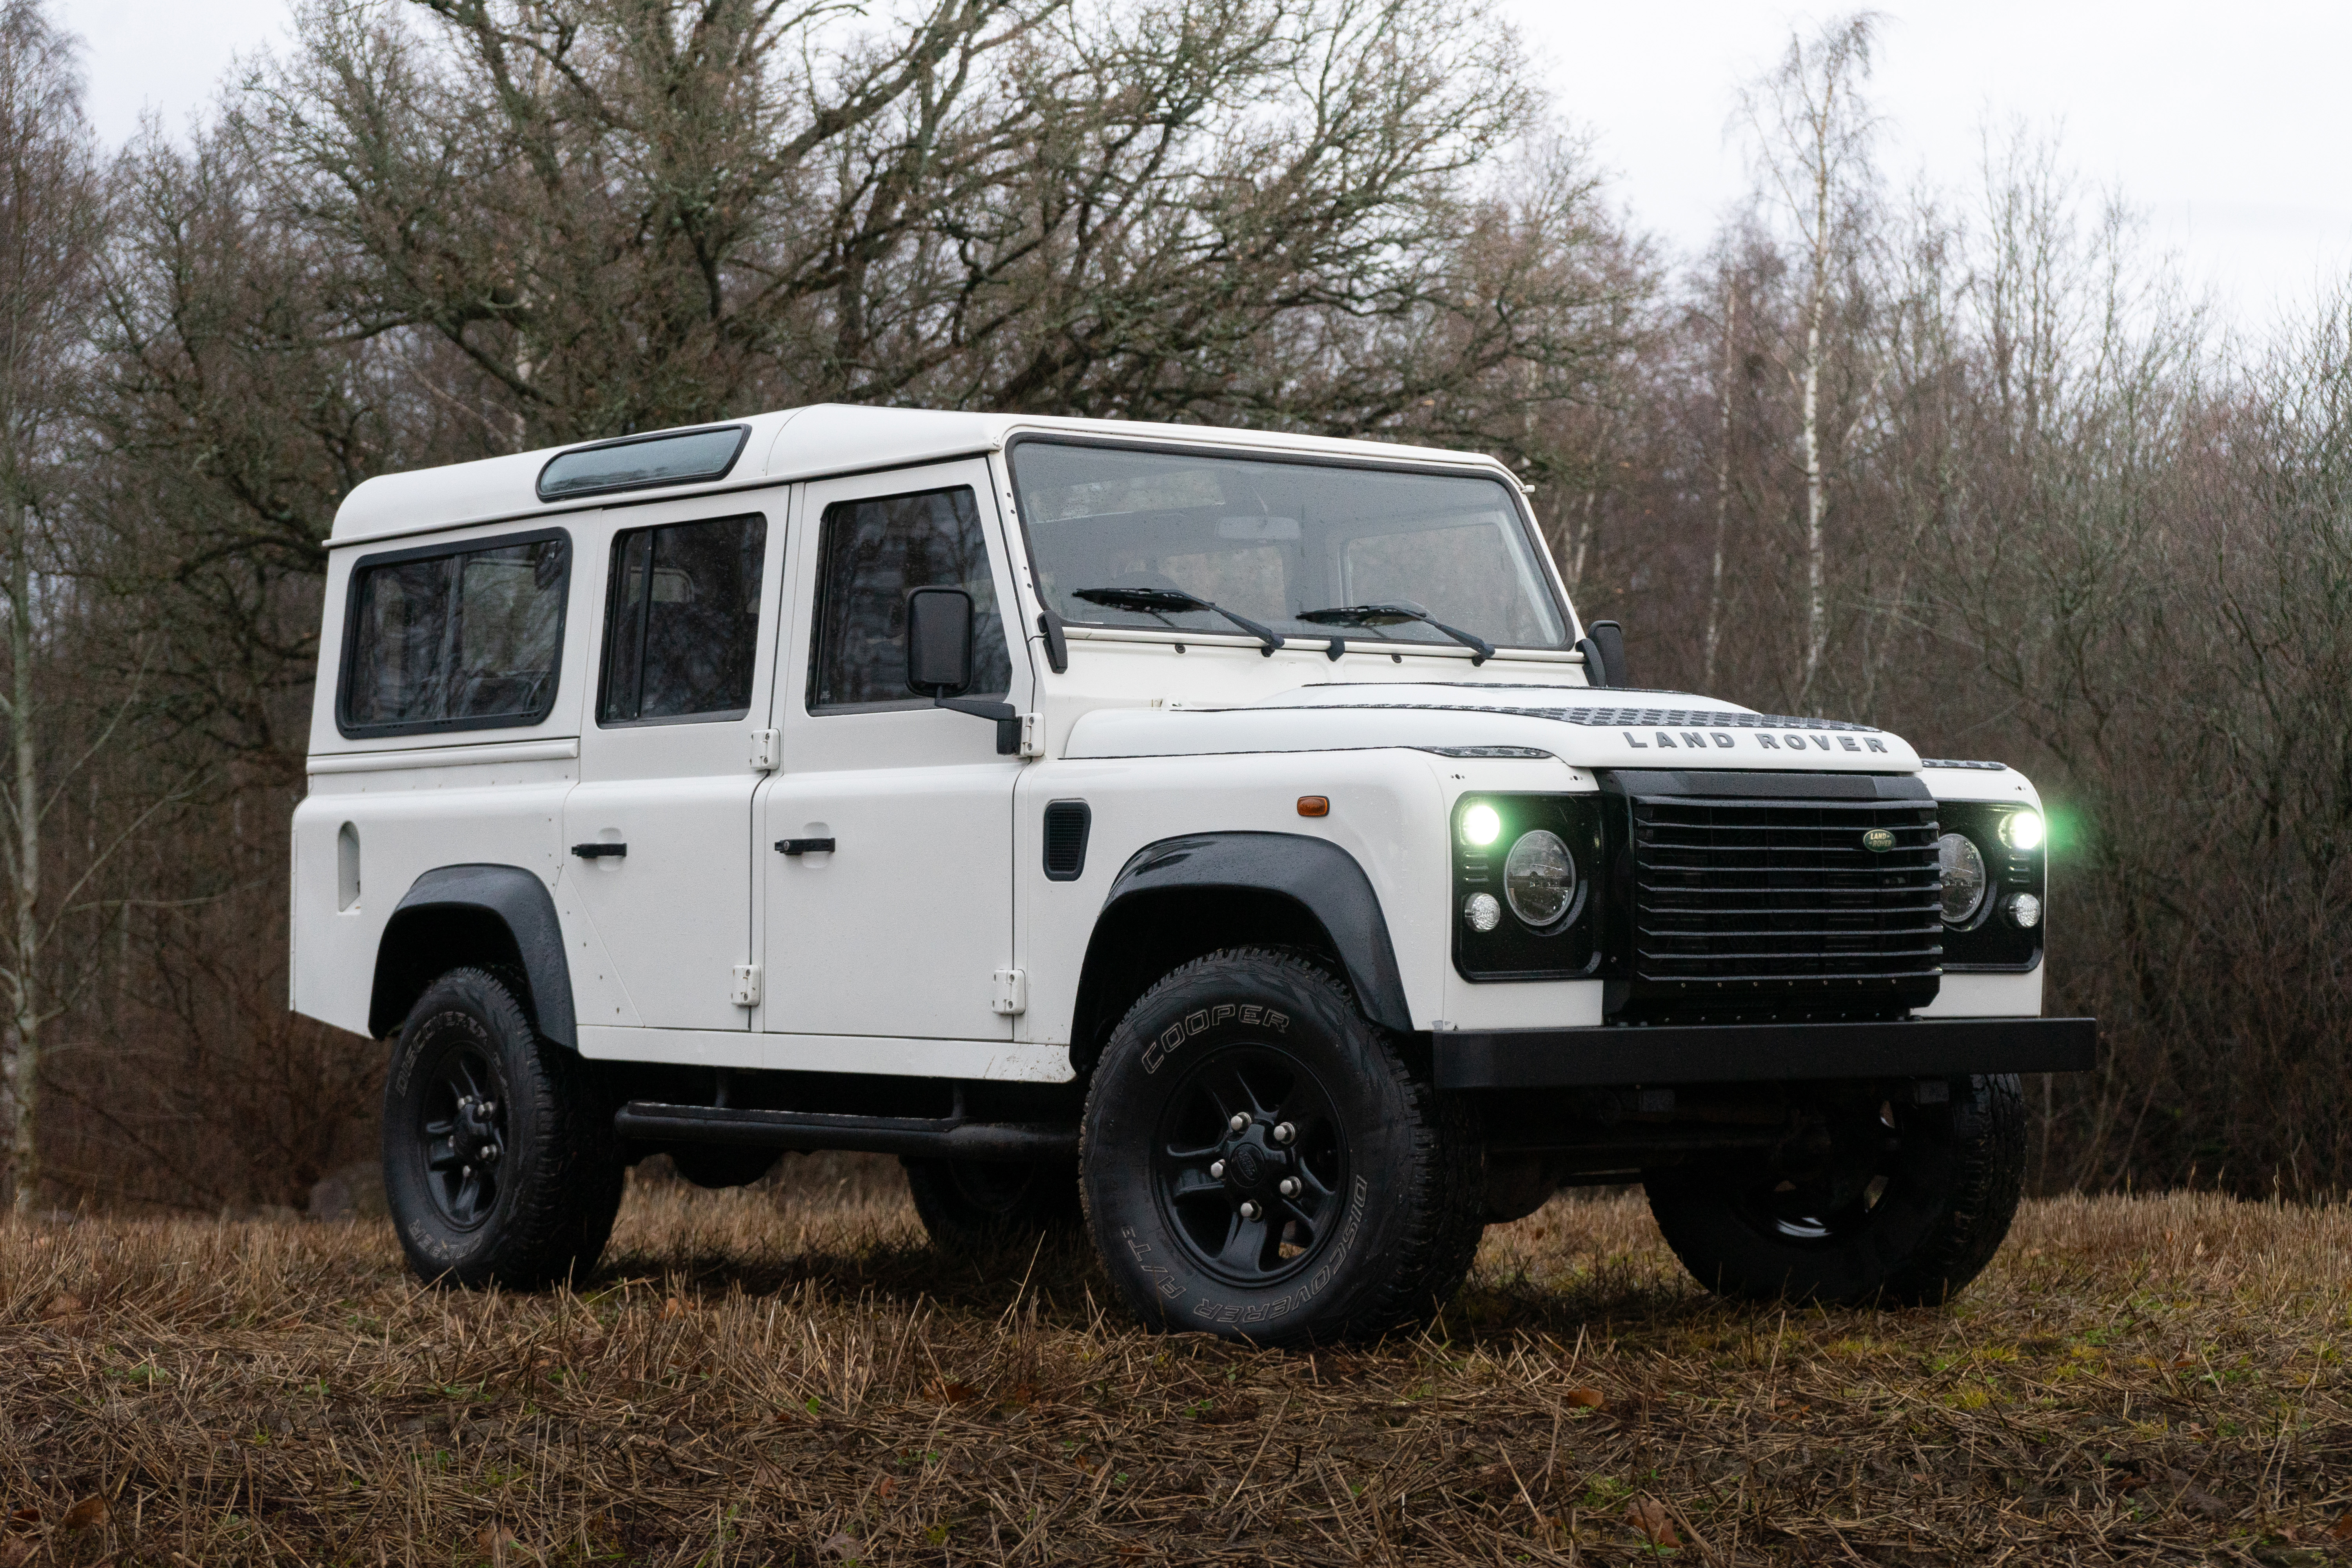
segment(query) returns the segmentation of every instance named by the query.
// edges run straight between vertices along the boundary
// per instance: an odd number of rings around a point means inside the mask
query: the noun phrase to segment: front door
[[[978,460],[809,485],[803,497],[800,610],[782,665],[776,710],[783,731],[782,769],[761,795],[756,853],[764,884],[765,1030],[771,1034],[1010,1040],[1011,1019],[992,1008],[994,973],[1009,965],[1012,942],[1012,810],[1019,758],[997,754],[995,724],[914,697],[906,688],[906,598],[911,589],[936,584],[965,588],[976,604],[974,683],[969,695],[1028,702],[1030,676],[1020,639],[1008,640],[1001,606],[1013,603],[988,467]]]
[[[582,729],[581,779],[565,802],[566,872],[639,1023],[649,1028],[749,1030],[751,1003],[738,994],[736,967],[751,963],[751,848],[755,731],[767,727],[777,615],[761,611],[782,600],[786,521],[783,491],[627,509],[611,540],[593,709]],[[582,1016],[583,1026],[630,1021]]]

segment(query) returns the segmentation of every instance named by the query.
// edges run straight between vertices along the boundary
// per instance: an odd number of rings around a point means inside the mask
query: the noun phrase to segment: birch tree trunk
[[[9,793],[15,834],[11,938],[13,966],[10,1025],[5,1076],[9,1104],[8,1163],[13,1207],[19,1215],[31,1213],[39,1181],[37,1131],[41,1011],[38,984],[41,935],[37,922],[40,861],[40,820],[32,683],[34,648],[27,519],[21,487],[11,473],[5,497],[11,670],[8,734],[12,765]]]
[[[1729,272],[1726,272],[1724,292],[1722,381],[1720,384],[1715,529],[1703,661],[1702,692],[1712,692],[1720,639],[1730,487],[1731,442],[1733,431],[1733,389],[1737,373],[1736,335],[1738,300]]]

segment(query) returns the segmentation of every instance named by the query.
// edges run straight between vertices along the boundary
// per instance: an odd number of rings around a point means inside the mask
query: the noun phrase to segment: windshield
[[[1236,618],[1303,641],[1344,637],[1424,645],[1458,645],[1462,633],[1499,646],[1558,648],[1569,644],[1562,616],[1510,492],[1496,479],[1071,445],[1031,439],[1013,447],[1012,473],[1040,595],[1066,621],[1105,626],[1239,633]]]

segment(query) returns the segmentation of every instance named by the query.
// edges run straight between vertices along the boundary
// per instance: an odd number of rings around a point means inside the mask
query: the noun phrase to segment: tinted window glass
[[[1506,647],[1564,647],[1568,627],[1514,498],[1497,479],[1023,441],[1012,449],[1016,492],[1041,594],[1071,622],[1233,633],[1232,625],[1206,610],[1109,605],[1083,596],[1136,590],[1177,591],[1223,605],[1290,636],[1444,643],[1448,636],[1425,623],[1378,608],[1403,605]]]
[[[387,731],[533,723],[544,718],[553,700],[569,563],[568,541],[560,536],[469,551],[425,553],[361,563],[354,576],[341,718],[346,730]]]
[[[599,705],[600,722],[686,717],[740,718],[748,710],[753,681],[765,541],[765,518],[755,514],[625,532],[616,541],[608,595],[606,656]]]
[[[749,435],[747,426],[728,427],[615,443],[562,454],[544,466],[538,482],[538,493],[542,500],[665,485],[716,480],[728,474]]]
[[[906,687],[906,599],[910,590],[931,585],[959,586],[971,595],[976,608],[972,696],[1002,696],[1010,687],[1010,660],[973,490],[963,489],[834,504],[824,514],[821,549],[819,623],[809,702],[813,710],[920,703]]]

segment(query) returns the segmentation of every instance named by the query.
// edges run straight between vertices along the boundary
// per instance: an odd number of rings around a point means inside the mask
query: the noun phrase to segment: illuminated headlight
[[[1942,919],[1948,925],[1961,926],[1975,917],[1985,901],[1988,880],[1982,855],[1966,834],[1944,833],[1937,841],[1941,879]]]
[[[2014,924],[2022,930],[2032,930],[2040,924],[2042,915],[2042,900],[2031,893],[2018,893],[2009,899],[2006,907],[2009,917]]]
[[[1505,863],[1504,882],[1506,896],[1515,915],[1528,926],[1540,929],[1556,923],[1569,910],[1577,888],[1577,869],[1571,855],[1559,836],[1540,828],[1522,835],[1512,847]]]
[[[1475,848],[1492,845],[1501,835],[1502,824],[1498,813],[1490,805],[1481,803],[1472,805],[1462,815],[1460,827],[1465,842]]]
[[[2009,814],[2002,818],[1999,831],[2003,842],[2011,848],[2021,851],[2030,851],[2041,847],[2044,838],[2045,826],[2042,816],[2034,810],[2027,809]]]
[[[1465,901],[1464,913],[1465,922],[1472,931],[1481,933],[1492,932],[1499,925],[1502,915],[1502,906],[1493,894],[1481,891],[1473,894]]]

